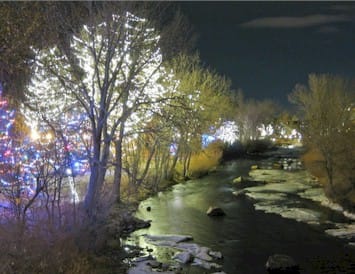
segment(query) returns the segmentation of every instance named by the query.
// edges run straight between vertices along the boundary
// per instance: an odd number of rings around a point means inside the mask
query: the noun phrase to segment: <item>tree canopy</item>
[[[318,150],[322,155],[324,163],[324,169],[327,175],[327,185],[332,195],[338,196],[349,192],[349,188],[353,189],[354,180],[353,175],[354,151],[351,144],[355,141],[354,118],[354,85],[348,80],[338,76],[323,74],[309,74],[308,86],[297,85],[290,97],[290,101],[298,105],[300,108],[303,119],[301,127],[305,144]]]
[[[133,10],[120,8],[115,14],[111,11],[103,12],[94,20],[83,26],[82,30],[73,36],[68,49],[56,47],[34,51],[37,57],[34,67],[34,75],[28,89],[23,109],[29,120],[39,122],[38,126],[44,128],[49,127],[61,133],[69,122],[67,118],[82,115],[81,126],[75,134],[89,133],[93,146],[87,150],[91,169],[89,184],[85,202],[89,215],[95,215],[95,211],[101,198],[106,172],[112,165],[115,170],[113,189],[116,199],[120,200],[120,188],[122,173],[123,141],[146,129],[156,123],[158,117],[170,117],[170,123],[178,132],[180,140],[189,143],[195,142],[207,128],[209,124],[217,123],[223,112],[216,110],[215,105],[222,102],[228,107],[229,82],[216,74],[201,68],[197,58],[180,57],[175,60],[163,58],[163,53],[160,47],[161,36],[149,19],[134,14],[146,14],[147,10],[137,7]],[[113,158],[110,152],[114,146]],[[169,120],[165,118],[163,124]]]

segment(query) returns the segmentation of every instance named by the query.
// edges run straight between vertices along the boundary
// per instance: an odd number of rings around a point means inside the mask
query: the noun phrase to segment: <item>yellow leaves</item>
[[[215,143],[211,143],[206,149],[195,154],[191,156],[191,159],[189,169],[189,174],[202,174],[212,169],[218,165],[221,159],[223,152],[223,148],[221,144],[222,143],[216,142]]]

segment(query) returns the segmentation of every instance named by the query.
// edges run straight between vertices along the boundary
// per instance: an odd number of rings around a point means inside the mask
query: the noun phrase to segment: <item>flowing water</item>
[[[137,217],[147,220],[152,220],[151,227],[147,229],[137,231],[131,237],[131,241],[145,248],[146,244],[140,235],[147,234],[159,235],[170,234],[181,234],[193,236],[194,242],[217,251],[221,251],[224,257],[220,263],[224,272],[229,274],[266,273],[265,264],[269,256],[276,253],[286,254],[294,258],[300,266],[300,272],[312,274],[321,273],[355,273],[355,248],[348,245],[346,241],[327,235],[324,231],[324,226],[316,224],[312,225],[261,211],[255,210],[252,200],[246,196],[236,197],[231,193],[236,189],[232,182],[235,177],[248,174],[251,165],[261,162],[249,160],[239,160],[227,164],[221,167],[214,173],[201,179],[193,180],[174,186],[171,190],[161,193],[142,202],[137,213]],[[331,222],[347,221],[340,214],[305,200],[297,199],[296,204],[308,203],[307,207],[319,212]],[[206,211],[210,205],[219,206],[226,212],[226,216],[219,218],[211,218],[206,215]],[[163,261],[172,256],[164,249],[154,248],[153,254],[159,260]],[[212,273],[212,271],[194,267],[185,268],[185,273]],[[149,212],[146,207],[152,207]]]

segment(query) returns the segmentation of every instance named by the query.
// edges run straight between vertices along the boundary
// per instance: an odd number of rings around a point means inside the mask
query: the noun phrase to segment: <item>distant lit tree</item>
[[[278,106],[273,102],[269,100],[260,101],[252,100],[245,100],[243,92],[239,91],[235,96],[234,100],[235,106],[235,121],[237,126],[238,132],[238,137],[241,142],[244,143],[250,140],[255,140],[261,137],[261,129],[267,128],[273,121],[278,110]]]

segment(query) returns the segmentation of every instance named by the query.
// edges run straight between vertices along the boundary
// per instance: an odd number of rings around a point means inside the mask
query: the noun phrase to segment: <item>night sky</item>
[[[217,2],[188,1],[179,3],[183,12],[188,18],[198,36],[197,49],[204,64],[231,79],[233,89],[241,88],[247,97],[259,100],[266,99],[272,99],[285,106],[289,106],[287,96],[297,83],[307,84],[308,73],[329,73],[349,77],[355,77],[355,2],[235,2],[231,1]]]

